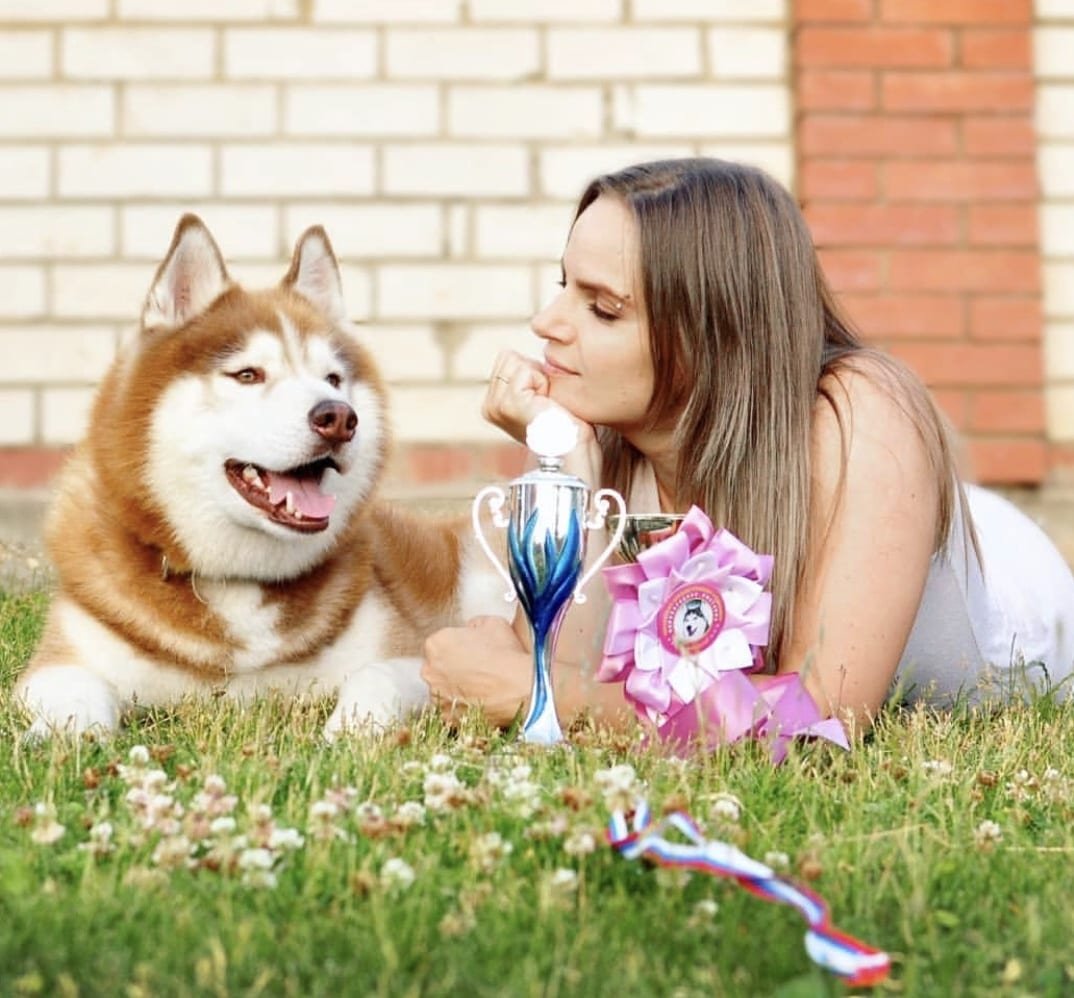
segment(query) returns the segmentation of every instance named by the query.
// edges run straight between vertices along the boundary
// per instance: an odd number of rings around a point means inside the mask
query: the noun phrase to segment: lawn
[[[267,701],[243,712],[223,702],[185,704],[173,712],[141,715],[111,741],[24,745],[10,692],[14,675],[30,654],[47,604],[43,590],[14,585],[0,596],[0,992],[5,995],[661,995],[833,995],[854,993],[807,959],[802,918],[792,908],[764,903],[729,881],[626,861],[607,845],[604,834],[611,807],[640,795],[659,813],[680,809],[690,812],[710,837],[727,841],[825,896],[839,928],[892,955],[893,973],[874,992],[916,995],[1070,995],[1074,989],[1074,707],[1046,699],[998,713],[889,711],[850,754],[820,743],[796,746],[783,766],[773,769],[760,745],[744,745],[684,762],[642,747],[635,738],[579,727],[568,750],[524,747],[470,717],[456,733],[429,716],[381,737],[326,745],[318,737],[330,705]]]

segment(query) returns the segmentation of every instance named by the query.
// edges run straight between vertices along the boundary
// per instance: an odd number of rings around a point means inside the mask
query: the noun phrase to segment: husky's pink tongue
[[[335,497],[322,492],[318,481],[310,478],[299,478],[265,469],[264,473],[268,481],[271,502],[275,505],[285,501],[288,491],[292,494],[294,508],[307,518],[314,519],[328,518],[334,507],[336,501]]]

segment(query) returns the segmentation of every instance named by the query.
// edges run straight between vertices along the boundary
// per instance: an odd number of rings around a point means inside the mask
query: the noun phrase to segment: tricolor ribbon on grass
[[[838,719],[824,719],[797,674],[748,677],[762,667],[762,648],[768,643],[772,595],[764,589],[772,573],[772,556],[756,554],[727,529],[716,530],[704,512],[694,505],[675,534],[641,552],[636,561],[602,570],[613,603],[597,678],[603,682],[623,682],[624,694],[641,718],[655,725],[662,739],[685,745],[702,737],[709,748],[750,736],[768,741],[776,764],[784,758],[789,740],[797,736],[823,737],[847,749],[846,733]]]
[[[751,858],[730,844],[715,840],[706,840],[692,819],[682,811],[673,813],[653,825],[647,801],[637,801],[631,823],[622,811],[612,814],[607,832],[608,841],[626,859],[642,858],[665,867],[693,870],[734,880],[751,893],[765,900],[789,905],[797,909],[809,926],[805,939],[806,952],[815,963],[841,977],[852,987],[872,986],[886,978],[890,970],[890,956],[838,930],[832,923],[827,903],[814,892],[776,874],[771,868]],[[686,839],[686,843],[669,841],[664,832],[668,829],[675,829]]]

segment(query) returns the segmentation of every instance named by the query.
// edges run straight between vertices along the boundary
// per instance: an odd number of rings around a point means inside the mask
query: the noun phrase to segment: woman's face
[[[545,342],[544,371],[551,381],[550,397],[584,422],[612,427],[625,434],[641,426],[653,394],[654,376],[649,346],[649,334],[640,284],[640,260],[635,222],[626,206],[616,198],[602,195],[585,209],[573,226],[563,258],[563,290],[532,319],[532,329]]]

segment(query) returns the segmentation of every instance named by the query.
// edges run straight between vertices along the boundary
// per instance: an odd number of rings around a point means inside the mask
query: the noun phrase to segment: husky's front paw
[[[100,736],[110,735],[119,724],[120,705],[114,690],[106,682],[87,670],[77,666],[47,666],[35,670],[19,683],[16,694],[34,720],[24,735],[29,740],[41,740],[56,735],[77,737],[86,732],[92,732]]]
[[[344,734],[377,733],[399,721],[411,711],[424,705],[428,700],[428,688],[420,676],[421,660],[413,658],[400,658],[382,661],[365,667],[345,680],[340,689],[336,708],[330,716],[324,728],[324,738],[331,743]]]

